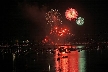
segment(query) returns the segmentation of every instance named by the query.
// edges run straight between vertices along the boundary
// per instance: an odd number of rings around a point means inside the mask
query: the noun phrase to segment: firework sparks
[[[43,43],[52,44],[64,44],[64,42],[66,42],[66,41],[70,36],[71,38],[71,34],[69,28],[68,28],[65,26],[63,26],[61,18],[61,14],[59,13],[57,9],[51,9],[51,10],[47,12],[45,17],[48,25],[49,23],[51,25],[51,29],[49,34],[47,38],[47,35],[43,41]],[[67,19],[71,21],[72,20],[77,19],[78,13],[75,9],[69,8],[70,9],[66,10],[65,15]]]
[[[65,41],[67,37],[71,36],[70,30],[66,27],[61,27],[63,26],[59,27],[57,26],[53,26],[51,30],[49,35],[45,37],[44,41],[42,42],[44,43],[57,44],[63,44],[64,43],[64,39]]]
[[[75,9],[69,8],[70,9],[66,10],[65,15],[67,19],[71,21],[72,19],[76,19],[78,15],[78,13]]]
[[[45,18],[46,16],[47,24],[50,24],[52,27],[54,23],[54,25],[57,24],[62,24],[61,18],[61,14],[59,13],[57,9],[51,9],[48,13],[47,11]]]
[[[70,33],[69,29],[60,27],[55,26],[57,27],[52,28],[50,34],[51,35],[56,35],[61,36],[70,35]]]

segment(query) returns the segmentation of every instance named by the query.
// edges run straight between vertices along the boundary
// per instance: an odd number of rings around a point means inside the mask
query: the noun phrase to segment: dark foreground
[[[41,51],[31,50],[27,51],[29,50],[23,50],[23,52],[21,53],[15,53],[5,52],[1,52],[4,50],[1,50],[0,55],[0,72],[8,72],[6,71],[11,72],[108,72],[108,65],[107,67],[108,63],[108,51],[107,49],[101,50],[83,50],[79,52],[77,51],[72,51],[68,53],[62,52],[58,54],[58,50],[56,48],[54,51],[50,50]]]

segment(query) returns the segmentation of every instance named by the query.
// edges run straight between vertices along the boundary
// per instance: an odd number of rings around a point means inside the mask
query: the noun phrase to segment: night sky
[[[98,33],[102,34],[100,33],[108,32],[108,17],[107,19],[108,10],[106,2],[105,2],[102,0],[72,0],[46,0],[42,1],[38,0],[8,0],[10,1],[5,1],[1,2],[1,15],[0,32],[0,40],[9,39],[30,39],[41,40],[48,32],[47,30],[49,29],[47,25],[46,27],[45,14],[45,13],[49,11],[51,8],[54,9],[58,9],[60,13],[61,13],[63,18],[63,22],[71,27],[72,33],[78,34],[79,33]],[[65,10],[69,8],[75,8],[78,12],[79,16],[81,16],[85,18],[85,22],[83,26],[79,26],[73,21],[66,20],[65,15],[64,17]]]

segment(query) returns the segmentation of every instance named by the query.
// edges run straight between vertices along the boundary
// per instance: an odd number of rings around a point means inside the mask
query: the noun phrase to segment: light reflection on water
[[[49,51],[43,51],[43,53],[40,51],[36,51],[33,49],[26,53],[25,52],[19,53],[12,53],[12,54],[7,52],[6,54],[4,51],[4,55],[1,51],[0,56],[0,62],[1,62],[0,64],[1,70],[0,72],[6,72],[6,70],[10,71],[10,72],[14,71],[15,72],[108,72],[107,68],[108,62],[108,49],[94,50],[83,50],[79,52],[77,51],[72,51],[69,53],[62,52],[59,56],[58,52],[60,51],[56,51],[56,53],[52,52],[51,50]],[[64,59],[63,57],[64,55]]]
[[[86,64],[85,51],[77,52],[79,51],[73,51],[70,53],[63,53],[65,52],[61,53],[58,57],[58,52],[56,49],[55,60],[55,64],[56,72],[86,72]],[[63,59],[63,57],[64,57],[64,58]]]
[[[83,51],[79,52],[79,72],[86,72],[86,54],[84,53],[86,53],[84,49]]]
[[[53,54],[49,53],[51,52],[42,54],[40,53],[35,53],[29,54],[28,52],[28,55],[24,56],[15,56],[15,54],[13,54],[13,68],[12,66],[13,70],[14,70],[18,72],[22,72],[20,71],[27,72],[35,72],[33,71],[38,72],[86,72],[86,52],[83,50],[79,52],[77,51],[72,51],[69,53],[61,52],[63,53],[58,54],[59,52],[58,48],[55,52],[55,54]]]

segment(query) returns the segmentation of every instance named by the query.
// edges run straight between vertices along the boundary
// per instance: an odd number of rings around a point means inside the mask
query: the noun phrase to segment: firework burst
[[[75,9],[69,8],[70,9],[66,10],[65,14],[66,18],[67,19],[71,21],[71,20],[76,19],[77,19],[78,13]]]
[[[58,24],[62,24],[61,18],[61,14],[59,13],[57,9],[51,9],[51,10],[47,12],[45,17],[47,21],[47,24],[50,24],[52,26]]]
[[[80,17],[78,17],[76,21],[77,24],[79,25],[83,25],[84,23],[84,18]]]

